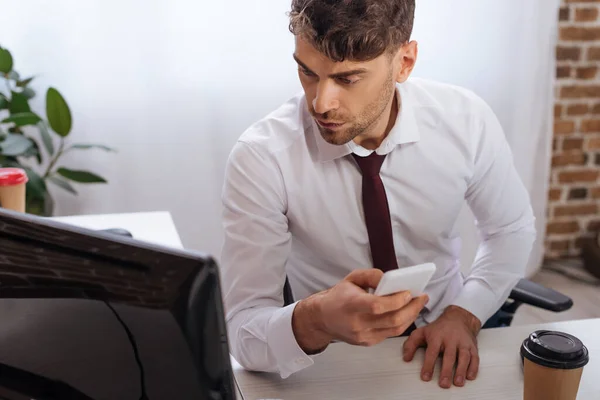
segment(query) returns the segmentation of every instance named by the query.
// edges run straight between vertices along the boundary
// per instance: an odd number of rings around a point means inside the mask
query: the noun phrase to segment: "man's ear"
[[[396,81],[399,83],[403,83],[408,79],[412,72],[415,66],[417,60],[418,52],[418,43],[415,41],[410,41],[402,46],[398,52],[395,57],[395,63],[398,67],[397,66]]]

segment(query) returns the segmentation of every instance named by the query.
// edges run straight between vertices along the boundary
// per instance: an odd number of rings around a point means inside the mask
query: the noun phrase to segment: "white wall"
[[[118,155],[95,152],[72,153],[64,163],[75,168],[87,168],[108,177],[108,186],[79,186],[80,194],[77,198],[56,190],[57,215],[159,210],[171,211],[186,246],[218,255],[221,243],[220,190],[226,157],[235,140],[247,126],[300,90],[292,58],[293,40],[287,29],[289,0],[232,0],[210,1],[178,0],[51,0],[0,0],[0,45],[11,49],[21,74],[39,74],[35,87],[43,91],[49,84],[57,87],[65,95],[75,115],[73,141],[106,143],[119,149]],[[420,58],[415,74],[471,87],[484,97],[498,113],[513,147],[519,170],[535,198],[537,215],[544,218],[547,152],[550,138],[548,123],[550,110],[551,48],[551,21],[556,20],[556,0],[455,0],[451,1],[419,0],[414,38],[420,42]],[[467,222],[465,260],[470,259],[476,242]],[[542,159],[532,163],[532,151],[541,149]]]
[[[225,160],[235,140],[247,126],[301,88],[295,78],[292,37],[287,32],[286,2],[279,0],[260,0],[264,11],[258,12],[258,1],[158,1],[0,0],[0,45],[11,49],[16,62],[15,68],[25,75],[40,74],[35,87],[44,90],[50,84],[60,89],[74,112],[74,141],[107,143],[117,148],[118,155],[94,151],[73,153],[64,162],[74,167],[86,167],[109,179],[109,186],[79,186],[80,194],[77,198],[56,189],[57,214],[122,212],[146,210],[171,210],[186,246],[218,254],[221,241],[219,213],[221,184]]]

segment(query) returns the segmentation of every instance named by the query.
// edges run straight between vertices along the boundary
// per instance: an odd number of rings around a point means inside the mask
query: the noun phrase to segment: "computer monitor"
[[[213,258],[202,253],[165,247],[106,232],[91,230],[32,215],[15,212],[0,208],[0,299],[62,299],[69,302],[92,302],[103,309],[103,318],[111,317],[121,325],[121,338],[128,341],[132,349],[130,353],[139,369],[139,399],[155,399],[146,386],[160,387],[161,372],[151,379],[144,375],[144,368],[159,370],[145,363],[152,359],[178,366],[185,364],[171,361],[169,352],[157,345],[144,349],[136,348],[142,336],[162,335],[167,328],[156,329],[148,310],[157,310],[157,315],[170,315],[189,352],[198,389],[188,398],[219,400],[235,399],[233,374],[230,361],[218,268]],[[95,399],[103,396],[87,392],[74,378],[70,382],[53,370],[44,374],[15,364],[15,360],[40,358],[39,349],[33,354],[26,354],[26,346],[20,350],[23,354],[4,360],[0,350],[0,398],[13,399]],[[144,310],[145,328],[131,329],[122,314],[130,308]],[[95,376],[100,386],[117,384],[119,376],[113,376],[107,371],[106,376]],[[35,360],[36,365],[46,365],[62,360]],[[82,350],[91,343],[81,336]],[[76,368],[93,367],[94,360]],[[104,329],[104,327],[84,328],[92,332]],[[0,347],[6,348],[12,343],[2,343],[0,335]],[[0,315],[0,332],[5,323]],[[105,370],[117,370],[118,364]],[[73,350],[71,338],[67,347]],[[70,321],[77,328],[79,321]],[[127,311],[128,315],[134,318],[132,311]],[[164,393],[172,389],[162,388]],[[104,375],[96,370],[95,375]]]

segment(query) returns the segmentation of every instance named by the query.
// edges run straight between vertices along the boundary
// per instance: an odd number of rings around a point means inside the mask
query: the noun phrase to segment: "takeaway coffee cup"
[[[528,338],[523,341],[520,351],[523,363],[524,381],[524,400],[576,400],[577,394],[584,366],[589,362],[589,355],[588,350],[579,339],[567,333],[545,330],[539,330],[530,334]]]
[[[19,212],[25,212],[26,186],[28,179],[26,172],[22,169],[18,168],[0,168],[0,207],[13,210]]]

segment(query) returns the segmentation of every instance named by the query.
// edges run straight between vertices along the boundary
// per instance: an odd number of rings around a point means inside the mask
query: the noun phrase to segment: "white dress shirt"
[[[283,290],[286,274],[289,278],[295,301],[334,286],[354,269],[373,268],[362,206],[362,175],[351,153],[366,156],[372,152],[351,142],[345,145],[333,145],[324,141],[307,109],[305,97],[301,93],[245,131],[232,150],[227,166],[223,193],[225,241],[221,257],[221,275],[231,353],[247,369],[279,373],[284,378],[312,364],[318,356],[307,356],[296,342],[290,322],[295,304],[284,307]],[[397,86],[400,109],[395,125],[375,152],[386,155],[381,171],[389,205],[396,257],[400,268],[427,262],[436,263],[437,271],[426,288],[430,301],[415,324],[419,326],[432,322],[450,305],[457,305],[471,312],[483,323],[499,309],[524,272],[535,237],[534,218],[528,194],[514,167],[511,152],[497,118],[485,102],[465,89],[415,78]],[[461,242],[457,219],[465,200],[475,216],[482,241],[468,277],[461,274],[459,262]]]

